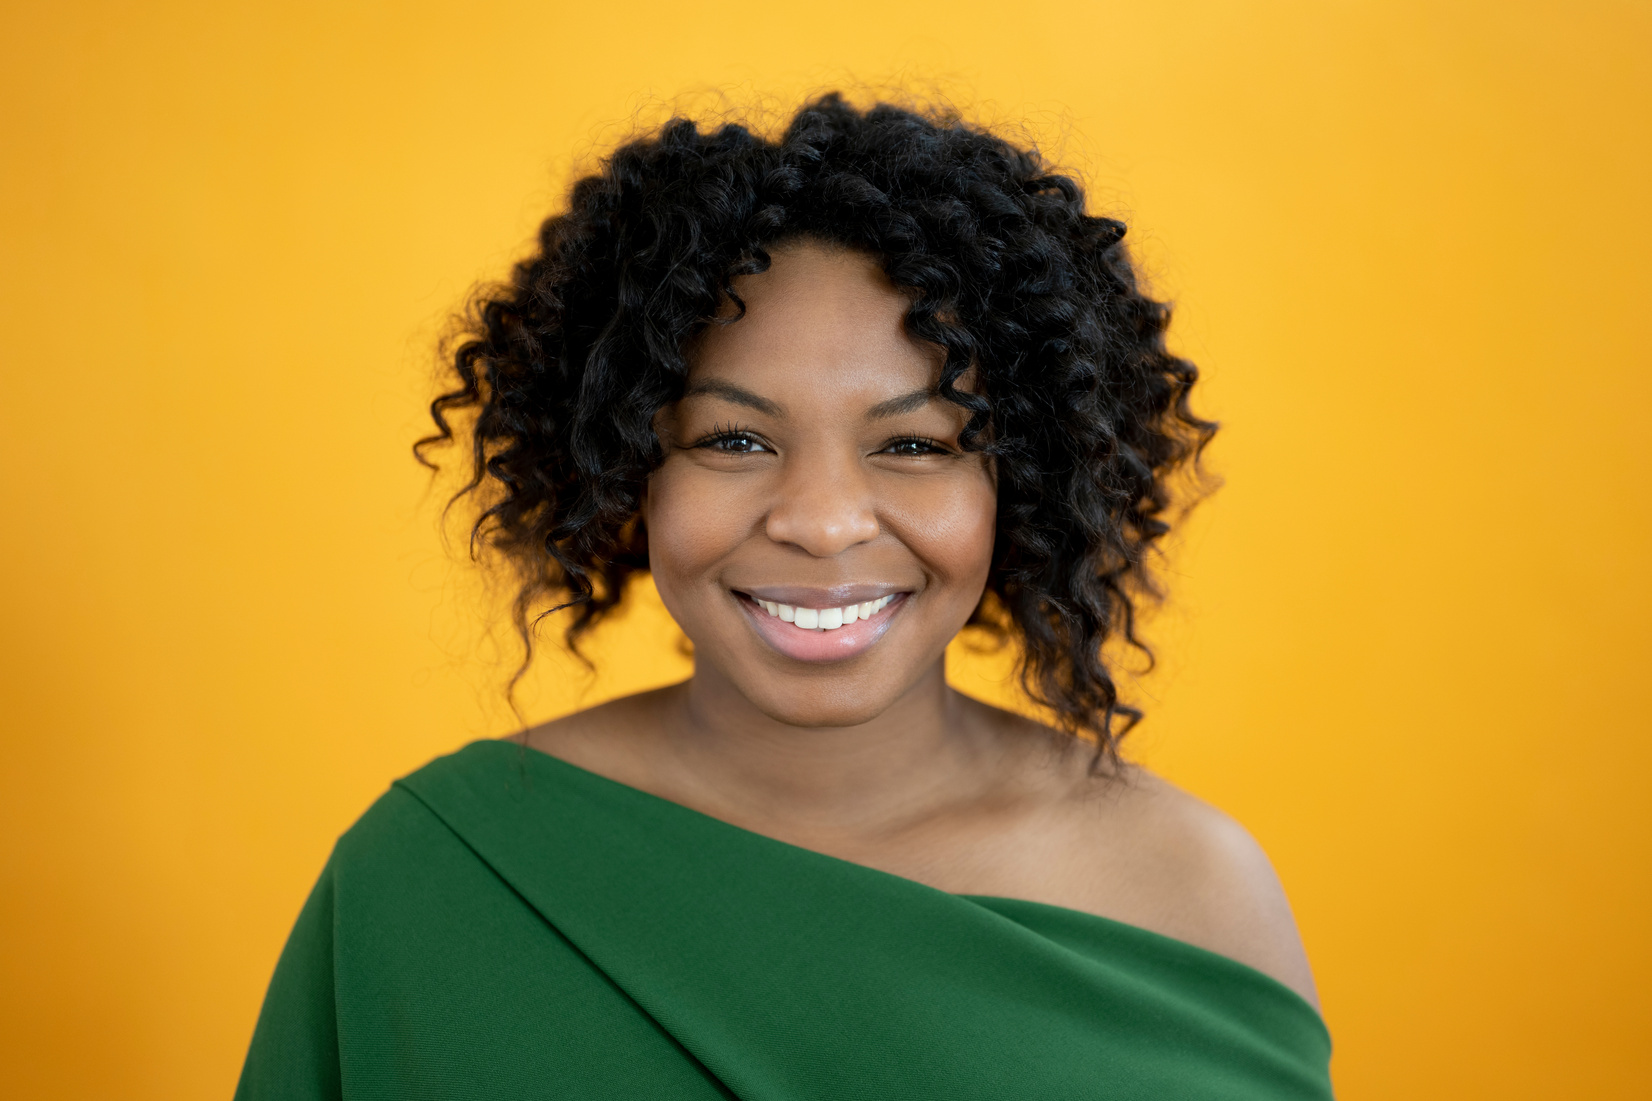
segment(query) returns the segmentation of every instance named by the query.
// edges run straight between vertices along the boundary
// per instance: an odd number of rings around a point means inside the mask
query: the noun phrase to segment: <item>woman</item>
[[[467,435],[483,537],[521,569],[520,628],[547,602],[571,607],[570,644],[624,599],[628,577],[645,568],[695,651],[690,681],[574,714],[507,741],[476,743],[399,781],[340,841],[278,964],[241,1081],[240,1097],[1325,1098],[1329,1045],[1289,906],[1263,854],[1237,824],[1118,757],[1118,739],[1138,714],[1119,702],[1101,650],[1113,636],[1129,643],[1147,552],[1166,531],[1171,483],[1215,430],[1188,410],[1195,369],[1164,350],[1167,309],[1137,291],[1118,222],[1084,214],[1081,190],[1028,152],[961,122],[883,106],[861,113],[833,95],[804,106],[778,141],[676,120],[582,179],[509,285],[482,297],[428,445]],[[969,623],[1014,637],[1028,690],[1053,719],[1048,727],[960,696],[944,682],[944,647]]]

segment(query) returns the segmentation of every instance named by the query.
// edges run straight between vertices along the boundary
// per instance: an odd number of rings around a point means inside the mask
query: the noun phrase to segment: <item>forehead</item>
[[[903,327],[910,298],[888,281],[875,258],[856,252],[803,243],[774,251],[769,271],[736,279],[733,287],[747,305],[746,315],[738,321],[710,326],[699,343],[691,365],[690,383],[714,378],[777,397],[813,390],[822,400],[863,396],[872,400],[935,384],[944,356],[939,348],[910,338]]]

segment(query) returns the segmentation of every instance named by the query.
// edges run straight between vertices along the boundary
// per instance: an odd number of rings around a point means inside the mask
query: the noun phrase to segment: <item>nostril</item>
[[[795,545],[818,557],[829,556],[875,538],[880,530],[874,510],[862,504],[822,505],[817,498],[814,502],[791,499],[780,504],[768,514],[764,530],[773,541]]]

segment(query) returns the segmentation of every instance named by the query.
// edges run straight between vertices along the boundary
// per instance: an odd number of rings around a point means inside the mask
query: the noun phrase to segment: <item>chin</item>
[[[804,691],[782,695],[767,693],[747,696],[765,716],[775,721],[803,728],[824,728],[857,726],[877,718],[894,702],[895,696],[882,693],[848,692],[816,692]]]

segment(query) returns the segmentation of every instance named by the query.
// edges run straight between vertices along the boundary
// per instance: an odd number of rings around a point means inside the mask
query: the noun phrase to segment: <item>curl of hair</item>
[[[622,599],[628,576],[647,567],[647,537],[638,512],[645,484],[664,456],[651,424],[658,410],[682,396],[693,341],[730,299],[743,311],[732,281],[765,270],[776,245],[807,238],[869,253],[912,298],[906,329],[946,351],[939,392],[969,412],[963,446],[991,454],[998,476],[997,533],[987,591],[972,623],[1020,638],[1023,689],[1067,730],[1110,758],[1141,712],[1121,702],[1102,649],[1113,636],[1153,658],[1136,633],[1139,602],[1157,595],[1145,558],[1169,527],[1173,475],[1195,462],[1217,426],[1192,414],[1188,399],[1198,371],[1164,346],[1170,309],[1139,290],[1120,221],[1086,214],[1081,186],[1048,168],[1041,157],[955,117],[880,104],[860,111],[834,93],[806,103],[775,139],[729,123],[707,131],[681,117],[622,147],[572,188],[567,210],[543,222],[535,250],[504,284],[478,291],[450,357],[455,384],[430,405],[437,431],[416,444],[415,454],[469,435],[469,480],[456,496],[480,495],[471,548],[496,547],[521,571],[513,618],[530,660],[536,608],[572,609],[565,636],[570,647]],[[978,372],[973,394],[954,386],[972,365]]]

